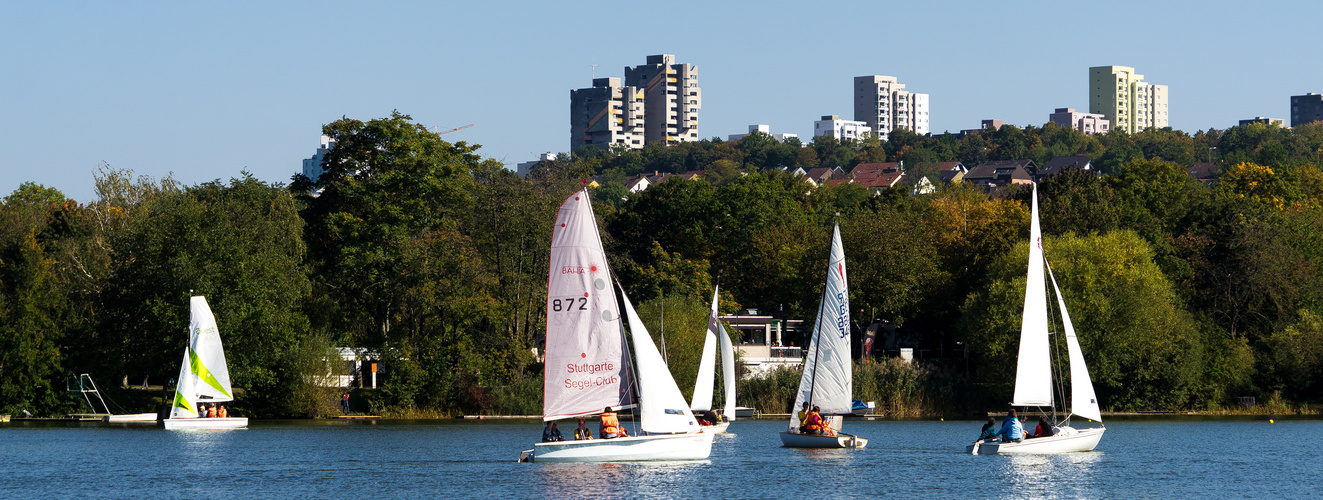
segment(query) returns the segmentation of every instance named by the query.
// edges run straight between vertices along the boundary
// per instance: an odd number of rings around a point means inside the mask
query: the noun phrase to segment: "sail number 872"
[[[553,312],[582,311],[588,310],[587,305],[588,298],[584,297],[571,297],[567,298],[553,298],[550,302],[550,307]]]

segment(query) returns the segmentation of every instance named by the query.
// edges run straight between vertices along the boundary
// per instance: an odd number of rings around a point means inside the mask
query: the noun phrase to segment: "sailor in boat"
[[[801,424],[798,430],[802,434],[807,434],[808,429],[807,428],[808,416],[811,411],[810,405],[807,401],[803,402],[801,410],[797,414],[798,420]]]
[[[627,437],[628,435],[625,429],[619,425],[617,414],[608,407],[606,407],[600,416],[601,420],[600,436],[604,439],[609,439],[619,437]]]
[[[1045,437],[1049,437],[1053,435],[1054,431],[1051,425],[1047,421],[1046,416],[1039,416],[1037,425],[1031,437],[1038,438]]]
[[[217,416],[220,418],[228,418],[228,412],[225,406],[221,405],[218,409],[217,412]]]
[[[989,441],[993,441],[997,440],[997,430],[994,418],[992,417],[988,417],[987,421],[983,426],[981,430],[981,434],[975,442]]]
[[[1015,408],[1010,408],[1006,418],[1003,422],[1000,430],[997,435],[1003,442],[1020,442],[1024,440],[1026,434],[1017,416]]]
[[[556,423],[553,421],[548,421],[543,433],[542,442],[551,442],[564,441],[563,435],[561,433],[558,429]]]
[[[574,432],[574,436],[575,440],[589,440],[594,439],[589,428],[585,426],[585,422],[583,418],[580,418],[578,428]]]
[[[808,415],[808,419],[806,425],[807,434],[832,436],[834,434],[831,428],[820,415],[820,407],[814,406]]]
[[[700,426],[711,426],[719,423],[720,419],[713,410],[708,410],[694,416]]]

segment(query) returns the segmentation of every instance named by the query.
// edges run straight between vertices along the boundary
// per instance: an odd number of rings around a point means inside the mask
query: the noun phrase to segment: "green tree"
[[[54,205],[62,205],[68,198],[57,189],[30,182],[24,182],[13,192],[2,200],[4,205],[13,207],[26,206],[35,206],[48,207]]]
[[[1129,231],[1116,231],[1105,235],[1080,237],[1070,234],[1044,240],[1044,250],[1061,287],[1102,406],[1122,410],[1188,407],[1203,368],[1200,339],[1194,320],[1181,309],[1172,288],[1153,261],[1151,250],[1143,240]],[[987,286],[972,294],[964,309],[967,332],[971,350],[979,364],[982,379],[1004,382],[1013,381],[1025,285],[1024,269],[1028,253],[1028,244],[1023,242],[994,262]],[[1064,365],[1053,371],[1065,374]]]
[[[29,411],[37,415],[53,415],[70,408],[70,401],[52,382],[61,379],[65,369],[59,347],[65,329],[58,312],[66,307],[55,270],[57,263],[36,239],[34,230],[21,237],[0,242],[0,412],[7,414]]]
[[[174,194],[164,194],[145,202],[144,215],[135,219],[116,255],[122,256],[113,269],[103,296],[104,309],[98,317],[99,329],[120,340],[114,352],[123,362],[124,374],[148,374],[159,381],[175,377],[188,319],[188,295],[206,296],[224,339],[233,385],[246,389],[239,405],[251,415],[287,414],[282,402],[288,390],[280,385],[283,368],[277,361],[308,332],[308,322],[300,307],[309,294],[309,285],[303,264],[302,224],[291,196],[283,187],[267,185],[247,175],[226,185],[215,180]]]
[[[474,170],[482,163],[472,146],[448,143],[407,116],[394,111],[390,117],[368,121],[343,119],[325,126],[322,131],[337,143],[324,159],[325,172],[316,184],[321,194],[313,197],[293,186],[305,205],[302,215],[307,222],[307,236],[319,292],[332,295],[341,306],[343,319],[336,329],[349,332],[355,344],[379,348],[390,342],[393,325],[413,288],[419,285],[405,273],[403,255],[426,231],[452,229],[470,212]]]

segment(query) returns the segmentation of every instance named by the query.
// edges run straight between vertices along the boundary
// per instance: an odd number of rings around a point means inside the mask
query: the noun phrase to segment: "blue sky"
[[[1262,116],[1288,118],[1289,96],[1323,91],[1318,36],[1323,2],[1133,1],[1093,2],[841,2],[819,5],[801,2],[307,2],[1,2],[0,22],[0,196],[28,180],[53,187],[80,201],[94,200],[93,173],[100,163],[158,178],[170,175],[187,184],[234,177],[244,170],[267,182],[287,182],[319,144],[320,127],[343,116],[370,120],[398,110],[424,124],[445,129],[475,124],[445,138],[483,145],[479,152],[510,165],[569,148],[568,91],[591,85],[592,76],[614,77],[653,54],[668,53],[698,67],[703,96],[699,133],[703,137],[727,137],[757,123],[807,138],[820,115],[852,116],[851,78],[875,74],[895,76],[911,90],[930,94],[933,132],[974,128],[982,118],[1041,126],[1054,107],[1087,108],[1087,68],[1102,65],[1132,66],[1151,83],[1169,85],[1171,126],[1188,132],[1232,126],[1240,119]]]

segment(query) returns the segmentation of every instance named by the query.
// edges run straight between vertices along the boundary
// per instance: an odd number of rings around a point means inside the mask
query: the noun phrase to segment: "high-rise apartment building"
[[[1291,126],[1295,127],[1319,121],[1323,121],[1323,95],[1316,93],[1310,93],[1305,95],[1293,96],[1290,98],[1291,108]]]
[[[875,75],[854,77],[854,120],[867,124],[881,139],[886,140],[893,130],[901,128],[909,129],[919,135],[926,135],[930,133],[929,116],[929,95],[905,91],[905,84],[899,84],[895,77]]]
[[[571,152],[585,146],[594,146],[609,151],[612,145],[619,144],[632,149],[642,149],[644,141],[644,95],[641,89],[630,86],[621,86],[621,78],[595,78],[593,82],[593,87],[571,90]]]
[[[1072,128],[1086,134],[1106,134],[1110,129],[1110,122],[1101,114],[1076,112],[1075,108],[1056,108],[1054,113],[1049,114],[1049,120],[1062,128]]]
[[[324,173],[323,162],[325,156],[330,150],[334,148],[335,142],[328,136],[323,135],[321,138],[321,144],[317,149],[314,155],[310,158],[302,160],[302,174],[313,182],[317,182],[322,174]]]
[[[668,144],[698,141],[698,111],[701,107],[701,91],[698,85],[696,66],[676,62],[674,54],[648,55],[645,65],[625,68],[624,85],[638,88],[643,92],[645,105],[644,134],[645,143],[661,142]]]
[[[1164,85],[1151,85],[1143,82],[1143,76],[1136,73],[1133,67],[1115,66],[1102,66],[1089,68],[1089,113],[1101,114],[1109,120],[1113,128],[1130,133],[1135,133],[1151,128],[1163,128],[1168,126],[1168,88]]]

